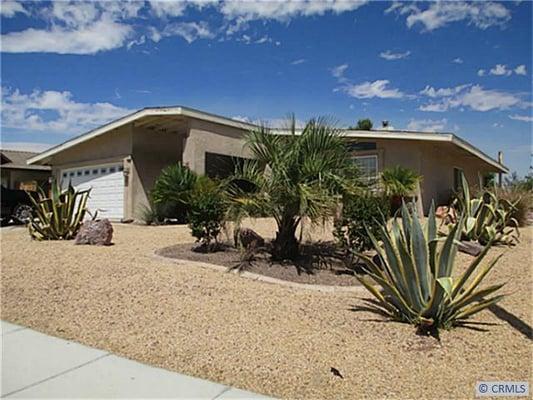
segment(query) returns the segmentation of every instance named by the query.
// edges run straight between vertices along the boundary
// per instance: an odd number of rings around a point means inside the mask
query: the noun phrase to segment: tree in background
[[[356,128],[358,130],[371,130],[373,126],[373,125],[372,121],[368,118],[364,118],[366,119],[362,119],[358,120]]]

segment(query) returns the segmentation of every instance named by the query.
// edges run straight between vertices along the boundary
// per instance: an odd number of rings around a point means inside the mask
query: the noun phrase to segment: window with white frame
[[[353,159],[357,165],[363,178],[369,180],[376,180],[378,177],[378,155],[365,155],[363,156],[354,156]]]

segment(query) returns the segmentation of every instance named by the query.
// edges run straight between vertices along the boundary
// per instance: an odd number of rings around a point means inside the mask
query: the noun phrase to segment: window
[[[84,175],[89,175],[90,174],[90,170],[85,170],[84,173]]]
[[[108,171],[107,170],[106,168],[101,168],[100,173],[104,174]]]
[[[109,170],[110,173],[114,173],[116,170],[116,168],[114,167],[110,167]]]
[[[355,162],[359,168],[363,178],[368,180],[372,180],[377,179],[378,175],[378,155],[367,155],[365,156],[356,156],[353,158]]]
[[[69,175],[70,177],[74,177],[75,173],[74,175],[74,172],[70,172]]]
[[[123,169],[123,166],[119,166],[118,169],[118,171],[123,171],[124,167]]]
[[[67,177],[67,173],[66,172],[62,174],[63,178],[66,178]]]
[[[82,176],[82,171],[77,171],[76,175],[78,176]]]
[[[461,179],[461,175],[463,172],[463,170],[459,168],[455,168],[455,166],[453,171],[454,175],[454,180],[453,185],[454,191],[458,192],[462,190]]]
[[[93,176],[94,175],[98,174],[98,169],[93,169],[92,172]]]

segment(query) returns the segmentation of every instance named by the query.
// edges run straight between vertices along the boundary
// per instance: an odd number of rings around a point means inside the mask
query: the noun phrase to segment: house
[[[109,123],[70,140],[31,158],[28,163],[33,166],[51,165],[53,177],[81,188],[93,187],[88,205],[90,209],[99,209],[101,216],[116,219],[135,219],[143,205],[148,205],[149,192],[163,167],[180,161],[199,174],[222,176],[230,173],[232,157],[246,158],[250,156],[244,145],[243,137],[247,131],[256,127],[255,125],[189,108],[179,107],[146,108]],[[459,172],[463,170],[470,182],[478,182],[478,176],[484,176],[490,173],[509,173],[507,168],[469,143],[450,133],[429,133],[405,131],[369,131],[345,130],[345,137],[353,153],[354,159],[368,176],[376,176],[387,166],[402,165],[412,169],[424,177],[421,186],[421,200],[426,211],[434,198],[437,204],[446,203],[458,183]]]
[[[27,160],[38,155],[38,153],[32,152],[9,150],[0,150],[0,159],[1,183],[5,188],[35,191],[39,187],[43,187],[47,186],[51,173],[51,167],[46,165],[28,165]]]

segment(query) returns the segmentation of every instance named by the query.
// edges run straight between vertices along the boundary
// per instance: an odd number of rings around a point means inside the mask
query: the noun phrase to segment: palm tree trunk
[[[279,260],[294,259],[299,253],[299,244],[296,238],[296,231],[299,221],[298,219],[290,217],[283,217],[278,223],[278,229],[275,240],[273,241],[272,258],[275,260]]]

